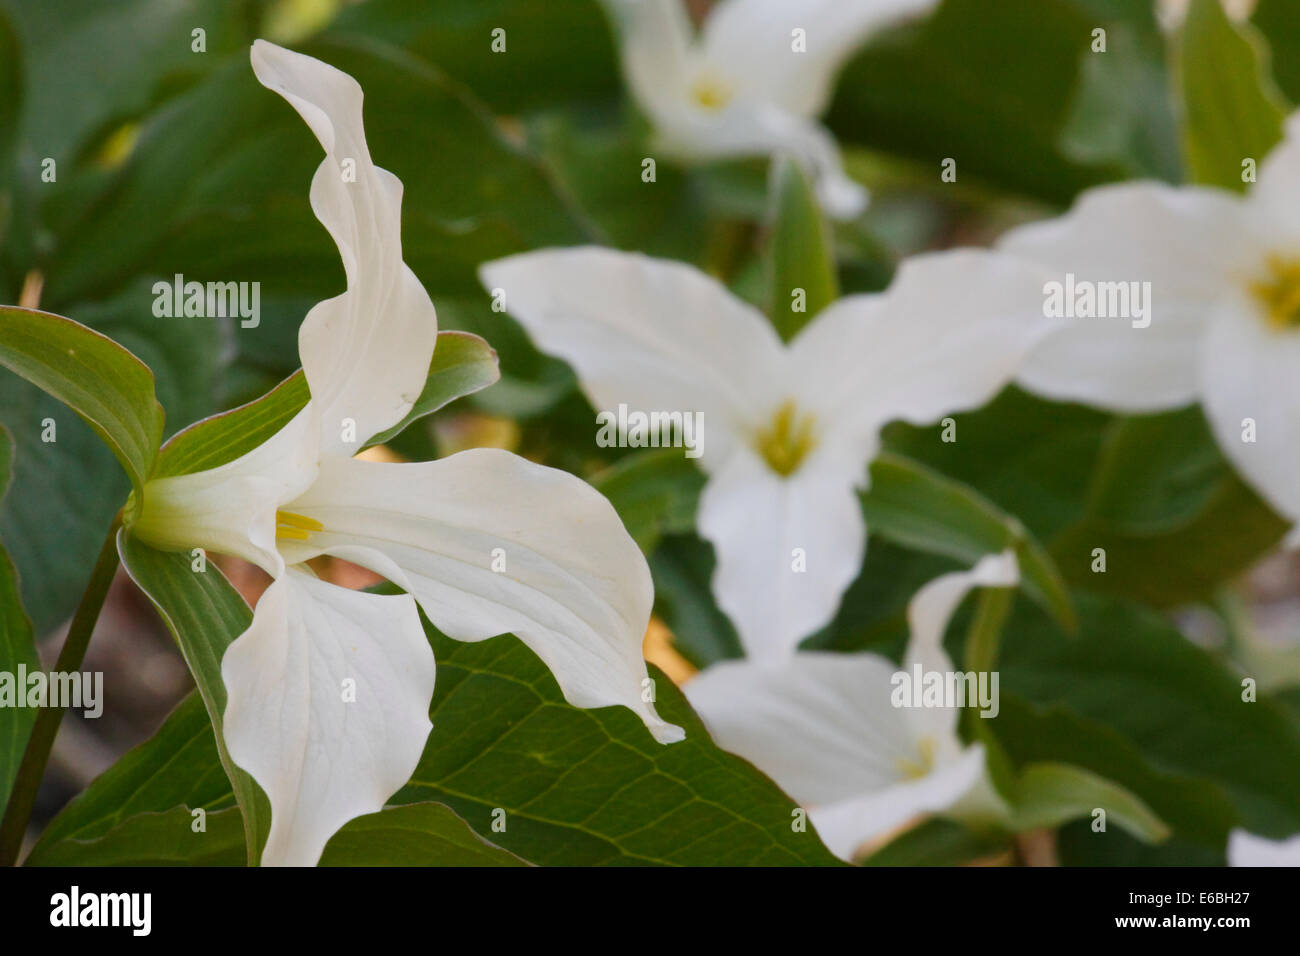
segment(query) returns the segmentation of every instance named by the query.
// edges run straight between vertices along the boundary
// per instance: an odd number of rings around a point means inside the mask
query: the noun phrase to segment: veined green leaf
[[[476,834],[453,810],[443,804],[428,802],[391,807],[352,820],[330,839],[322,855],[320,866],[462,866],[515,867],[528,865],[525,861]]]
[[[153,372],[134,355],[110,339],[70,319],[41,311],[0,306],[0,363],[69,406],[83,418],[116,455],[139,494],[154,464],[163,433],[164,413],[155,396]]]
[[[227,696],[221,673],[221,661],[228,646],[251,626],[252,612],[214,563],[206,563],[203,572],[193,570],[189,554],[165,553],[138,542],[124,529],[118,535],[118,547],[124,568],[150,599],[176,640],[196,682],[211,721],[222,766],[226,769],[243,814],[249,863],[257,862],[269,828],[269,801],[249,775],[234,764],[226,750],[222,728]]]
[[[1178,62],[1184,119],[1183,143],[1190,175],[1195,182],[1245,192],[1250,181],[1244,175],[1243,164],[1250,159],[1257,167],[1282,137],[1286,110],[1283,100],[1266,71],[1267,47],[1262,37],[1247,24],[1239,27],[1230,22],[1218,0],[1192,0],[1180,37]]]

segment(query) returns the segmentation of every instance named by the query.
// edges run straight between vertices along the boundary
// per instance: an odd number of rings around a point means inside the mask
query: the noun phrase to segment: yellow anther
[[[722,109],[731,101],[732,91],[729,85],[714,73],[704,73],[696,78],[690,89],[690,94],[695,104],[701,108],[711,111],[716,111]]]
[[[1269,272],[1268,277],[1251,282],[1250,291],[1263,307],[1271,325],[1279,329],[1288,329],[1300,327],[1300,258],[1285,258],[1278,256],[1270,256],[1267,261]]]
[[[756,436],[756,448],[772,469],[784,477],[792,474],[816,445],[815,420],[811,415],[800,415],[793,400],[787,400],[776,412],[769,426],[759,430]]]
[[[917,742],[918,760],[914,761],[906,758],[899,758],[896,763],[900,770],[907,779],[917,779],[925,776],[931,772],[934,766],[934,756],[935,746],[934,739],[929,736],[924,736]]]
[[[324,530],[324,525],[315,519],[295,513],[286,511],[276,511],[276,537],[294,540],[305,541],[309,539],[310,533]]]

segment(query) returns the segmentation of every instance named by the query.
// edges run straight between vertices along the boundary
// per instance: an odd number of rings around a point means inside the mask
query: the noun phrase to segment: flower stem
[[[9,866],[16,862],[34,803],[64,711],[61,707],[48,706],[41,708],[33,725],[5,814],[0,824],[0,865]],[[56,673],[70,673],[79,671],[96,622],[119,563],[116,540],[121,514],[115,519],[103,544],[55,665]]]

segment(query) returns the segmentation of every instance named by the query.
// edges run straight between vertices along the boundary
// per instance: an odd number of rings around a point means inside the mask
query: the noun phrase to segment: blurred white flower
[[[843,172],[838,148],[832,136],[815,120],[829,104],[836,72],[871,33],[908,15],[929,11],[938,0],[722,0],[713,7],[697,36],[682,0],[604,0],[619,35],[624,72],[632,93],[655,127],[658,147],[668,156],[690,162],[786,153],[800,158],[814,174],[821,202],[828,213],[841,219],[860,215],[867,202],[867,192]]]
[[[701,412],[707,436],[699,462],[709,477],[698,506],[697,528],[713,545],[718,561],[711,586],[718,603],[733,621],[749,656],[786,658],[802,639],[829,622],[862,564],[867,533],[856,490],[869,484],[867,465],[878,453],[880,428],[893,419],[928,425],[948,413],[980,407],[1016,374],[1025,355],[1052,326],[1041,317],[1041,291],[1046,271],[995,252],[964,250],[918,256],[904,262],[886,293],[848,296],[826,307],[786,346],[763,314],[690,265],[589,246],[525,253],[487,264],[479,272],[487,288],[503,290],[506,309],[519,320],[540,348],[569,361],[593,407]]]
[[[1175,29],[1185,20],[1191,0],[1156,0],[1157,14],[1162,25],[1167,29]],[[1229,17],[1235,20],[1246,20],[1251,16],[1257,4],[1257,0],[1221,0],[1221,4]]]
[[[1228,846],[1228,862],[1231,867],[1293,867],[1300,866],[1300,834],[1283,841],[1275,841],[1254,835],[1238,828],[1230,834]]]
[[[829,850],[851,861],[861,848],[921,816],[933,814],[980,821],[1003,819],[1008,811],[987,780],[983,745],[963,745],[957,733],[959,707],[896,708],[891,702],[891,682],[899,668],[888,658],[869,653],[800,652],[787,662],[727,661],[715,664],[687,683],[684,690],[717,744],[748,759],[809,811],[809,818]],[[954,668],[942,645],[950,617],[971,587],[1011,587],[1019,581],[1014,553],[983,557],[971,570],[940,576],[918,591],[908,606],[910,638],[902,669],[948,674]]]
[[[1073,273],[1076,283],[1151,282],[1149,327],[1141,328],[1121,317],[1068,319],[1029,359],[1019,379],[1025,387],[1052,399],[1078,401],[1119,412],[1149,413],[1201,402],[1221,448],[1239,471],[1276,510],[1293,522],[1300,519],[1300,326],[1300,112],[1288,121],[1286,138],[1260,166],[1257,182],[1244,197],[1211,188],[1150,183],[1120,184],[1087,190],[1063,217],[1014,229],[999,242],[999,249],[1054,267],[1058,281]]]
[[[345,266],[347,291],[312,308],[301,326],[298,344],[312,400],[289,424],[258,448],[219,468],[150,482],[130,533],[159,548],[201,547],[254,561],[275,579],[257,604],[252,626],[229,646],[221,665],[228,696],[223,728],[230,755],[268,793],[273,813],[264,864],[314,865],[331,835],[351,818],[379,810],[415,769],[427,738],[436,665],[415,605],[446,635],[469,642],[512,631],[550,667],[569,702],[584,708],[620,704],[635,710],[660,742],[681,739],[681,729],[663,722],[642,695],[647,673],[640,649],[654,595],[648,567],[607,500],[577,478],[498,450],[478,449],[433,462],[399,465],[352,458],[369,438],[402,421],[423,389],[438,332],[434,307],[420,281],[403,262],[400,237],[401,182],[371,162],[362,127],[362,89],[350,76],[312,58],[258,40],[252,51],[253,69],[262,84],[286,98],[313,130],[328,154],[312,179],[311,207],[336,241]],[[326,553],[368,568],[409,592],[386,597],[347,589],[319,580],[304,562]],[[497,547],[508,561],[503,572],[491,568]],[[343,438],[345,419],[355,424],[354,440]]]

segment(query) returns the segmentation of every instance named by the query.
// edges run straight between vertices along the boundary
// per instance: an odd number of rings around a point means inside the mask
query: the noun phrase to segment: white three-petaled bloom
[[[1300,867],[1300,834],[1283,841],[1276,841],[1254,835],[1239,829],[1231,832],[1228,845],[1228,862],[1231,867]]]
[[[784,663],[742,660],[718,662],[687,683],[684,690],[717,744],[748,759],[809,810],[809,818],[828,848],[843,859],[853,859],[861,848],[921,816],[936,814],[972,821],[993,822],[1006,814],[987,777],[982,744],[963,745],[957,733],[959,706],[894,706],[895,674],[951,674],[953,666],[942,645],[950,617],[971,587],[1012,587],[1019,578],[1013,553],[986,556],[972,570],[940,576],[918,591],[908,606],[910,638],[901,672],[890,659],[871,653],[800,652]]]
[[[866,207],[867,192],[843,172],[837,144],[816,119],[829,105],[836,72],[871,32],[904,16],[930,9],[938,0],[723,0],[715,6],[696,37],[683,0],[604,0],[619,33],[624,72],[631,91],[655,128],[658,148],[671,157],[687,161],[706,161],[783,153],[799,157],[814,173],[823,207],[839,219],[855,217]]]
[[[867,486],[881,427],[894,418],[925,425],[953,412],[979,407],[1015,375],[1024,357],[1052,325],[1040,315],[1044,270],[997,253],[969,250],[922,255],[905,261],[887,292],[849,296],[826,307],[787,346],[762,313],[692,266],[598,248],[574,248],[525,253],[484,265],[479,272],[487,288],[502,290],[506,306],[541,348],[569,361],[594,408],[700,413],[706,435],[699,461],[709,477],[698,506],[697,529],[714,546],[717,563],[711,587],[718,603],[733,621],[748,655],[786,657],[806,637],[829,622],[863,562],[867,531],[856,489]]]
[[[1142,183],[1100,187],[1084,193],[1073,210],[1058,219],[1017,228],[1002,238],[1000,248],[1052,266],[1074,315],[1028,360],[1020,379],[1026,387],[1050,398],[1079,401],[1121,412],[1144,413],[1175,408],[1200,401],[1221,448],[1239,471],[1277,511],[1293,522],[1300,520],[1300,257],[1300,113],[1289,120],[1286,139],[1267,158],[1250,193],[1243,198],[1211,188]]]
[[[663,722],[643,696],[647,672],[639,649],[654,595],[648,567],[608,501],[578,479],[499,450],[472,450],[435,462],[396,464],[353,459],[366,440],[401,421],[422,391],[435,345],[436,312],[423,286],[402,260],[400,237],[401,182],[370,161],[362,124],[362,90],[352,77],[309,57],[258,40],[252,51],[253,69],[263,85],[285,97],[311,127],[327,153],[312,182],[311,207],[337,243],[345,266],[347,291],[312,308],[301,326],[298,345],[312,401],[264,445],[217,469],[150,482],[133,534],[163,549],[201,547],[254,561],[276,579],[257,604],[252,626],[229,647],[221,666],[229,698],[223,726],[230,755],[267,791],[273,820],[263,859],[268,864],[314,864],[331,834],[350,819],[376,810],[411,777],[427,738],[436,665],[415,602],[444,634],[469,642],[512,631],[549,666],[570,703],[587,708],[621,703],[635,710],[660,742],[681,739],[681,729]],[[366,566],[406,590],[400,597],[355,592],[317,579],[304,562],[323,553]],[[490,569],[497,547],[507,558],[505,574]],[[344,419],[355,421],[355,441],[342,441]],[[355,700],[344,701],[347,680],[354,681]]]

